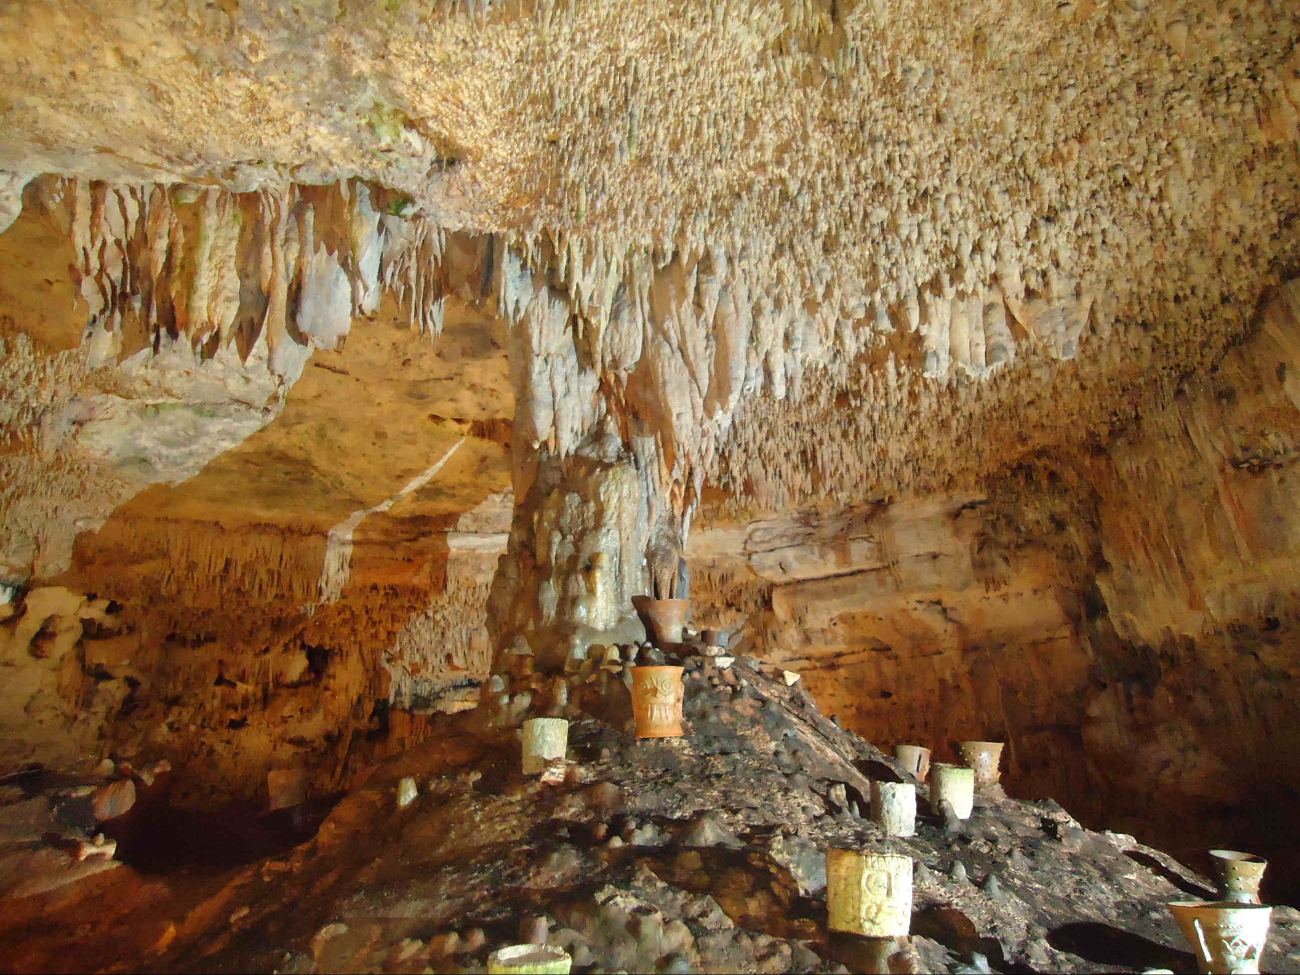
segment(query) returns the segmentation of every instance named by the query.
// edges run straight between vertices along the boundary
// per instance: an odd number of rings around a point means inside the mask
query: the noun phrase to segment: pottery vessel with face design
[[[683,668],[674,666],[644,666],[631,668],[632,678],[632,699],[637,738],[658,738],[683,736],[682,725],[684,686],[682,680]]]

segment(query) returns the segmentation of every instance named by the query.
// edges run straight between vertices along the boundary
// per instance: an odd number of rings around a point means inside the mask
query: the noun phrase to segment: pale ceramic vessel
[[[683,668],[670,666],[632,667],[632,701],[636,724],[636,734],[638,738],[680,737],[683,733],[681,725],[683,712],[684,688],[682,681]]]
[[[559,948],[535,944],[522,944],[504,947],[489,954],[487,969],[489,975],[568,975],[571,969],[571,957]]]
[[[1261,903],[1259,889],[1267,864],[1265,859],[1248,853],[1226,850],[1210,850],[1211,861],[1218,881],[1222,900],[1237,903],[1257,905]]]
[[[524,775],[534,775],[544,772],[551,760],[565,758],[567,750],[568,720],[554,718],[535,718],[524,721],[522,733],[522,766]]]
[[[1000,774],[999,769],[1000,758],[1004,745],[1000,742],[978,741],[968,741],[960,743],[961,754],[967,765],[975,770],[975,789],[982,792],[998,783]]]
[[[916,777],[919,782],[925,782],[930,766],[931,750],[917,745],[896,745],[894,749],[895,759],[904,770]]]
[[[872,820],[879,825],[886,836],[910,837],[916,834],[916,787],[910,783],[887,783],[873,780],[871,784]]]
[[[1257,975],[1271,920],[1271,907],[1220,901],[1216,902],[1175,902],[1167,905],[1196,955],[1200,972],[1210,975]]]
[[[913,860],[908,856],[880,853],[868,853],[830,848],[826,853],[828,921],[829,929],[875,938],[903,937],[909,933],[912,908]]]
[[[958,819],[968,819],[973,809],[975,771],[968,767],[936,762],[932,767],[930,799],[931,806],[936,812],[940,811],[941,803],[945,801],[950,803]]]

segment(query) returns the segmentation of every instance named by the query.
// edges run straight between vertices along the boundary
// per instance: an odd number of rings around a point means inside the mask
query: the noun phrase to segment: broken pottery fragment
[[[1206,975],[1257,975],[1271,919],[1271,907],[1220,901],[1216,902],[1174,902],[1167,905],[1197,957],[1199,970]]]
[[[930,764],[931,750],[922,746],[905,744],[895,746],[894,752],[895,758],[905,771],[915,776],[919,782],[924,782],[928,775]]]
[[[555,759],[564,759],[567,752],[568,721],[560,718],[534,718],[523,722],[522,741],[522,766],[524,775],[535,775],[544,772],[551,761]]]
[[[1267,864],[1264,858],[1238,851],[1216,849],[1209,851],[1222,900],[1236,903],[1257,905],[1261,903],[1259,889]]]
[[[975,773],[972,768],[945,763],[934,763],[930,796],[931,807],[937,812],[944,801],[950,803],[956,817],[962,820],[968,819],[973,808]]]
[[[960,744],[960,750],[965,763],[975,771],[975,788],[981,793],[998,784],[1000,757],[1004,743],[987,741],[965,741]]]
[[[912,858],[903,855],[882,853],[860,853],[855,851],[830,848],[826,853],[828,921],[829,929],[877,938],[903,937],[909,933],[912,907]]]
[[[684,687],[682,680],[683,668],[667,666],[631,667],[633,680],[632,699],[636,723],[636,737],[644,738],[680,737],[683,733],[681,725],[683,711]]]
[[[872,817],[874,822],[879,825],[886,836],[909,837],[915,835],[916,801],[916,787],[910,783],[892,783],[873,780],[871,786]]]
[[[689,610],[689,599],[653,599],[647,596],[633,597],[633,604],[647,625],[647,629],[656,644],[661,646],[666,643],[676,644],[682,642],[685,625]]]
[[[487,970],[490,975],[567,975],[570,971],[572,960],[569,954],[559,948],[534,944],[510,945],[493,952],[488,957]]]

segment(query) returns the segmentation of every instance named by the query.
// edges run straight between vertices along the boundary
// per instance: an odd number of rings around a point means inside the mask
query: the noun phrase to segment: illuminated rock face
[[[798,672],[826,709],[872,741],[929,743],[943,760],[956,740],[1006,740],[1006,786],[1173,837],[1217,803],[1266,793],[1300,763],[1278,734],[1293,698],[1296,518],[1290,467],[1300,422],[1296,291],[1300,70],[1295,13],[1257,6],[965,4],[959,15],[926,3],[656,4],[241,3],[129,12],[95,1],[18,5],[0,15],[0,522],[0,622],[12,683],[5,748],[70,762],[112,750],[174,759],[182,802],[258,793],[270,768],[306,767],[314,793],[352,782],[371,762],[424,736],[435,713],[486,706],[518,717],[555,704],[554,678],[597,647],[640,638],[630,597],[651,592],[687,558],[697,624],[733,630],[734,647]],[[56,590],[74,608],[37,612]]]

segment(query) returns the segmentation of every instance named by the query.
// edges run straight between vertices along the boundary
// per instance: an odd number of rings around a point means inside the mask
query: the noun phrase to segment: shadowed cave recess
[[[485,971],[491,951],[514,942],[563,948],[577,971],[1195,971],[1196,960],[1164,904],[1215,898],[1210,849],[1244,850],[1269,860],[1261,895],[1274,909],[1264,971],[1300,971],[1300,724],[1300,8],[1264,2],[1071,2],[391,0],[383,4],[55,0],[0,9],[0,971]],[[829,929],[826,849],[905,852],[914,862],[910,934],[886,944]],[[1001,779],[955,822],[893,758],[895,744],[919,744],[957,765],[966,741],[1002,741]],[[637,738],[632,666],[684,666],[683,737]],[[567,761],[523,775],[521,725],[538,716],[569,720]],[[918,785],[916,836],[887,837],[872,817],[872,781]],[[657,637],[641,597],[688,600],[685,636]]]

